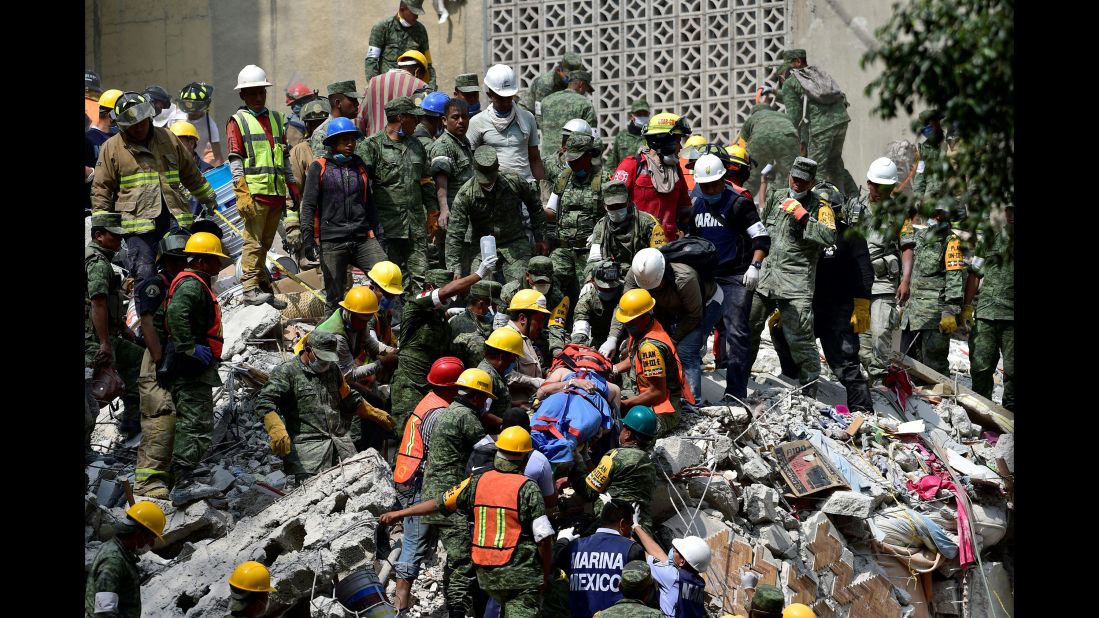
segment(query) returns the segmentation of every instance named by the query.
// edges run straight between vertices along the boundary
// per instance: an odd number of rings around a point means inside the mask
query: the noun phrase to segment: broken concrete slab
[[[657,527],[656,533],[658,538],[669,546],[671,540],[691,535],[707,539],[731,529],[722,521],[720,512],[704,510],[685,522],[680,516],[673,517]]]
[[[870,516],[873,510],[874,502],[870,496],[857,492],[836,490],[827,500],[821,508],[822,512],[829,514],[860,518],[866,518]]]
[[[165,512],[167,520],[164,536],[164,544],[169,545],[185,541],[195,542],[204,539],[221,536],[227,528],[231,527],[233,523],[233,517],[228,513],[212,507],[205,501],[199,501],[178,509],[171,506],[167,501],[157,501]]]
[[[231,312],[227,312],[223,321],[223,329],[224,343],[222,359],[227,360],[244,351],[246,346],[245,339],[261,338],[277,327],[281,316],[280,311],[268,304],[240,306]]]
[[[980,616],[990,618],[1010,618],[1015,615],[1014,606],[1014,595],[1006,569],[1002,562],[985,562],[981,571],[973,576],[966,579],[964,592],[965,606],[964,616]]]
[[[1000,435],[993,450],[995,458],[1003,458],[1010,473],[1014,474],[1014,456],[1015,452],[1014,445],[1014,433],[1005,433]]]
[[[795,552],[794,540],[781,524],[772,524],[762,527],[758,530],[760,540],[773,554],[782,558],[792,558]]]
[[[779,495],[773,488],[760,484],[752,484],[745,489],[744,496],[744,515],[752,524],[779,521],[778,509]]]
[[[236,481],[236,477],[232,472],[221,466],[219,466],[214,468],[210,485],[223,493],[227,491],[232,484]]]
[[[97,503],[105,507],[109,508],[117,505],[124,491],[122,484],[109,480],[101,480],[96,493],[96,499]]]
[[[688,491],[692,499],[704,499],[706,504],[718,511],[727,519],[732,520],[737,514],[739,510],[739,500],[726,478],[722,476],[715,475],[707,477],[693,477],[688,480]]]
[[[768,484],[772,478],[773,472],[773,468],[757,453],[755,449],[748,447],[744,447],[739,450],[740,469],[745,478],[755,483]]]
[[[668,437],[657,440],[653,453],[654,461],[670,476],[674,476],[684,469],[697,466],[702,463],[704,456],[703,450],[688,439],[677,437]]]

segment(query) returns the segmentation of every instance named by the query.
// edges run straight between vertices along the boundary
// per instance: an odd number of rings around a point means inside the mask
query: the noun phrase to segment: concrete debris
[[[779,519],[778,512],[778,494],[773,488],[760,484],[754,484],[747,487],[744,494],[744,508],[745,516],[751,523],[763,523],[776,521]]]
[[[869,496],[857,492],[845,491],[835,491],[827,500],[821,508],[822,512],[829,514],[860,518],[866,518],[871,515],[873,508],[873,499]]]
[[[1006,433],[1000,435],[994,448],[994,453],[995,457],[1004,459],[1006,465],[1010,473],[1014,473],[1014,433]]]
[[[691,441],[678,437],[670,437],[657,440],[653,452],[654,461],[670,476],[674,476],[687,468],[699,466],[702,462],[704,457],[703,451]]]
[[[985,562],[982,569],[966,579],[964,591],[964,605],[965,609],[963,615],[968,616],[980,616],[990,618],[1009,618],[1015,615],[1013,588],[1004,564],[999,562]]]
[[[737,514],[739,510],[739,500],[728,480],[723,476],[716,475],[707,477],[693,477],[687,482],[689,494],[692,499],[704,499],[704,504],[720,512],[726,519],[731,521]]]
[[[280,311],[268,304],[259,305],[243,305],[231,312],[226,312],[223,316],[223,327],[224,345],[221,359],[230,360],[235,355],[245,350],[247,339],[261,338],[269,333],[278,326],[281,316]]]
[[[796,550],[793,539],[783,526],[776,524],[760,527],[759,532],[760,541],[775,555],[784,558],[792,558]]]

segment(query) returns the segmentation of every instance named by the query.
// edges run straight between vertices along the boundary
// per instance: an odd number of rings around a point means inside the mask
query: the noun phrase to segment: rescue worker
[[[263,615],[267,608],[270,593],[277,592],[276,588],[271,585],[269,569],[261,563],[256,561],[245,561],[238,565],[228,579],[230,589],[229,616],[233,618],[237,617],[246,618],[257,618]]]
[[[545,381],[542,365],[543,357],[538,353],[537,343],[551,313],[547,307],[547,299],[543,294],[532,289],[524,289],[515,293],[508,306],[508,315],[510,319],[507,325],[523,336],[523,353],[517,360],[516,368],[505,376],[510,390],[512,405],[528,409],[532,395]]]
[[[794,125],[785,114],[777,110],[774,100],[774,93],[769,89],[761,89],[760,95],[740,129],[738,144],[746,148],[763,167],[753,166],[749,179],[741,185],[746,188],[754,195],[766,197],[761,188],[761,181],[766,180],[769,186],[775,178],[782,180],[788,177],[793,161],[799,154],[798,134]]]
[[[397,353],[397,340],[392,328],[394,315],[394,300],[404,293],[403,278],[401,270],[397,265],[389,261],[384,261],[374,265],[367,274],[367,285],[377,296],[379,303],[379,310],[371,319],[368,325],[367,335],[378,342],[378,354],[385,355]]]
[[[111,89],[102,93],[97,100],[98,110],[95,115],[88,115],[92,125],[86,129],[85,134],[92,144],[94,149],[94,154],[97,160],[102,146],[108,139],[119,132],[119,127],[115,122],[113,116],[114,109],[118,99],[124,94],[121,90]]]
[[[221,139],[217,123],[210,120],[209,107],[213,92],[213,86],[205,83],[193,82],[181,89],[178,99],[179,103],[179,109],[187,114],[187,121],[194,125],[199,135],[197,150],[201,158],[214,167],[220,166],[225,162],[222,150]]]
[[[394,99],[402,97],[412,97],[434,89],[425,82],[429,64],[425,55],[414,49],[409,49],[398,57],[396,67],[369,79],[363,94],[363,102],[356,120],[357,126],[368,136],[373,135],[385,129],[387,118],[386,105]]]
[[[309,138],[310,147],[315,160],[332,154],[331,149],[323,143],[327,136],[329,124],[337,118],[342,118],[354,121],[360,109],[359,97],[354,80],[346,80],[329,83],[327,88],[329,107],[329,116],[314,130]]]
[[[441,252],[443,267],[445,267],[446,236],[450,218],[450,211],[459,190],[473,175],[472,163],[473,152],[466,135],[469,122],[469,108],[464,100],[457,97],[448,100],[443,109],[443,121],[444,131],[427,149],[431,172],[435,183],[439,208],[438,229],[435,239],[435,245]],[[468,272],[472,254],[469,244],[463,244],[460,275],[464,276]]]
[[[541,614],[541,591],[549,588],[553,530],[537,485],[523,474],[527,458],[533,449],[530,434],[519,427],[512,427],[500,433],[496,443],[495,469],[464,480],[434,498],[407,509],[381,515],[379,523],[390,524],[400,516],[459,513],[472,518],[475,533],[470,541],[472,563],[476,566],[477,582],[501,607],[501,617],[533,618]],[[459,616],[453,607],[448,605],[451,617]]]
[[[723,293],[722,309],[724,324],[724,337],[728,361],[726,368],[726,394],[742,400],[747,397],[747,387],[751,366],[748,362],[750,336],[749,323],[753,294],[758,284],[762,262],[771,247],[771,239],[750,196],[728,185],[725,180],[727,170],[715,155],[703,155],[695,165],[696,188],[692,195],[694,199],[693,216],[688,233],[712,241],[717,252],[717,265],[713,274]],[[750,263],[745,266],[743,253],[751,252]],[[745,236],[751,244],[742,242]]]
[[[138,618],[142,615],[140,587],[142,576],[137,566],[140,556],[148,552],[156,541],[162,538],[166,525],[166,518],[161,508],[152,502],[142,501],[127,508],[125,519],[116,524],[116,535],[100,546],[91,564],[86,581],[85,598],[85,617],[92,618],[98,616],[116,616],[120,618]]]
[[[485,75],[484,86],[491,103],[484,111],[471,119],[467,135],[474,150],[483,145],[491,146],[498,155],[500,167],[517,175],[525,182],[531,185],[530,190],[539,197],[534,201],[541,206],[538,182],[545,179],[545,171],[539,149],[541,138],[532,112],[515,105],[515,97],[518,92],[518,79],[512,67],[497,63],[489,68]],[[534,227],[535,242],[540,240],[540,230],[536,228],[534,208],[528,206],[531,227]]]
[[[654,216],[664,228],[665,237],[673,240],[679,237],[678,220],[688,217],[691,204],[687,186],[679,167],[678,157],[682,147],[681,140],[690,135],[691,131],[687,120],[673,113],[662,113],[652,116],[643,134],[647,145],[636,155],[623,159],[611,179],[626,182],[630,201],[639,209]]]
[[[471,117],[481,111],[480,98],[480,93],[481,89],[477,73],[464,73],[456,76],[455,81],[455,89],[452,98],[459,98],[466,102],[468,109],[468,115]]]
[[[777,308],[785,337],[790,346],[792,359],[799,367],[799,380],[804,395],[814,397],[818,386],[812,383],[819,377],[820,364],[813,334],[814,325],[812,303],[818,261],[822,248],[834,245],[836,238],[834,212],[826,199],[810,189],[814,186],[817,166],[815,161],[799,156],[794,162],[790,175],[789,190],[777,189],[769,193],[761,217],[772,238],[772,243],[767,261],[763,264],[750,315],[751,337],[751,364],[755,360],[764,323],[769,315]]]
[[[168,290],[164,308],[166,332],[174,348],[171,355],[165,354],[166,365],[158,370],[158,382],[170,390],[176,414],[175,434],[172,450],[171,468],[173,485],[170,497],[175,507],[195,500],[189,491],[194,483],[192,473],[212,441],[214,404],[212,389],[222,385],[218,372],[223,348],[221,310],[216,295],[211,288],[213,281],[228,259],[217,236],[207,232],[196,232],[188,238],[184,251],[188,258],[188,268],[174,278]]]
[[[640,405],[653,407],[660,422],[660,436],[668,433],[678,425],[680,409],[684,400],[693,405],[697,401],[685,377],[683,366],[675,344],[652,312],[657,303],[648,291],[639,288],[625,292],[621,298],[615,312],[615,319],[622,323],[629,336],[627,350],[629,355],[614,366],[612,375],[627,374],[629,386],[624,385],[623,391],[638,393],[622,400],[622,406],[627,408]]]
[[[538,124],[542,131],[541,157],[545,160],[554,154],[561,139],[561,129],[571,119],[582,119],[591,127],[596,126],[597,121],[590,95],[594,92],[591,72],[578,68],[570,71],[568,82],[564,89],[550,93],[541,100]]]
[[[85,114],[89,119],[94,120],[97,116],[99,106],[98,102],[103,91],[100,77],[91,69],[86,69],[85,74]]]
[[[425,463],[430,452],[430,440],[439,412],[447,409],[457,396],[458,388],[456,381],[466,368],[456,357],[441,357],[433,363],[427,375],[431,390],[417,405],[405,426],[393,470],[393,479],[398,495],[399,504],[403,509],[423,501],[422,487]],[[411,604],[411,588],[427,555],[435,546],[437,529],[424,524],[419,517],[412,516],[404,518],[401,556],[395,564],[396,589],[394,606],[398,611],[408,609]]]
[[[573,71],[583,69],[582,59],[577,52],[566,52],[559,63],[548,72],[540,75],[533,80],[521,103],[524,108],[533,113],[538,122],[538,126],[542,127],[542,106],[544,99],[550,95],[561,91],[567,88]]]
[[[659,592],[659,607],[666,617],[689,618],[703,618],[707,617],[706,608],[705,581],[701,575],[707,571],[711,560],[711,551],[705,540],[695,535],[674,539],[670,557],[644,528],[635,522],[633,530],[649,555],[647,559],[654,582]]]
[[[199,169],[200,173],[204,173],[214,167],[209,164],[200,158],[196,149],[198,144],[199,136],[195,126],[187,121],[180,120],[173,123],[169,129],[184,145],[192,154],[195,162]]]
[[[501,302],[500,293],[502,287],[498,282],[490,280],[482,280],[474,284],[470,290],[467,305],[460,313],[449,318],[448,322],[451,333],[455,336],[463,333],[472,332],[478,333],[483,338],[487,338],[491,333],[496,304]]]
[[[426,154],[420,142],[410,137],[423,110],[415,105],[411,97],[398,97],[385,104],[387,124],[383,130],[361,141],[355,151],[365,164],[368,176],[371,180],[371,198],[377,210],[384,235],[384,247],[388,258],[408,274],[417,290],[422,286],[427,268],[426,253],[426,226],[429,213],[438,211],[438,204]]]
[[[118,429],[129,438],[140,432],[140,400],[138,381],[143,351],[134,334],[126,325],[126,311],[121,276],[114,271],[111,260],[120,248],[123,236],[122,217],[119,213],[97,213],[91,217],[91,238],[85,249],[86,300],[84,349],[86,398],[90,398],[93,378],[96,369],[114,367],[125,384],[123,396],[124,413]],[[85,409],[85,450],[89,451],[91,437],[100,409],[99,403],[91,403]]]
[[[580,133],[594,136],[593,130],[588,122],[580,118],[574,118],[565,123],[560,131],[561,139],[559,146],[556,151],[543,160],[545,175],[541,192],[545,198],[544,208],[549,205],[553,190],[561,173],[570,168],[565,159],[568,138],[574,133]],[[547,234],[551,250],[557,248],[557,238],[556,223],[547,220]],[[593,139],[593,167],[600,159],[601,151],[603,147],[601,141]],[[547,211],[547,219],[551,213]]]
[[[379,214],[371,197],[370,180],[366,165],[355,152],[355,145],[360,135],[350,120],[340,117],[331,123],[325,142],[334,154],[320,157],[310,165],[302,201],[304,255],[311,261],[320,261],[324,279],[327,314],[335,311],[338,301],[346,291],[348,267],[354,266],[366,272],[379,262],[386,260],[387,256],[378,239],[380,232]],[[319,229],[314,228],[319,221]]]
[[[598,614],[599,618],[664,618],[664,613],[645,604],[651,594],[653,586],[650,568],[644,560],[636,560],[628,562],[622,569],[620,588],[623,597],[609,608],[602,611]]]
[[[427,92],[414,96],[414,101],[424,112],[413,134],[421,143],[426,151],[434,140],[443,133],[443,114],[445,106],[450,99],[445,93],[437,92]]]
[[[248,65],[239,72],[236,89],[243,103],[226,124],[228,158],[233,177],[233,189],[237,199],[237,209],[244,223],[243,236],[244,241],[241,262],[241,280],[244,302],[251,305],[268,304],[280,310],[287,306],[285,301],[276,299],[265,262],[287,201],[288,190],[295,204],[300,202],[300,190],[289,164],[288,150],[283,131],[285,124],[283,115],[266,107],[267,89],[271,85],[264,70],[255,65]]]
[[[92,184],[92,211],[121,212],[127,247],[127,269],[137,282],[155,275],[155,255],[157,243],[172,226],[189,228],[194,218],[179,189],[184,187],[212,213],[217,207],[215,195],[208,181],[201,175],[192,155],[169,130],[151,125],[155,109],[143,95],[129,91],[118,98],[114,112],[116,122],[122,131],[105,142],[100,151]]]
[[[1008,204],[1005,209],[1006,225],[997,237],[987,257],[975,256],[972,261],[967,279],[961,317],[963,324],[971,329],[970,352],[973,391],[991,400],[993,388],[993,376],[1001,354],[1004,363],[1002,406],[1010,411],[1014,409],[1014,205]],[[975,311],[972,304],[980,285],[980,298]]]
[[[133,490],[135,494],[158,499],[168,499],[168,485],[176,417],[170,392],[157,383],[157,368],[161,364],[168,341],[164,319],[164,303],[169,287],[176,276],[187,267],[187,259],[184,250],[190,234],[178,230],[160,241],[157,260],[159,268],[157,275],[138,283],[134,290],[135,309],[140,321],[141,333],[146,346],[141,360],[140,373],[137,381],[141,403],[141,426],[142,438],[138,449]]]
[[[153,119],[154,126],[168,128],[170,124],[177,120],[183,118],[184,114],[178,110],[172,102],[169,94],[162,86],[156,85],[150,85],[143,90],[143,94],[153,103],[156,114]]]
[[[546,252],[544,229],[544,215],[536,190],[512,172],[501,170],[497,152],[493,147],[485,145],[477,148],[473,154],[473,179],[465,183],[457,193],[451,205],[445,254],[447,269],[459,277],[462,271],[463,247],[469,229],[469,242],[476,246],[481,237],[490,235],[495,238],[497,255],[502,263],[503,278],[509,282],[523,279],[532,254],[531,245],[523,230],[523,220],[521,208],[525,205],[529,213],[535,242],[533,252],[543,256]],[[482,257],[478,254],[473,257],[471,267],[476,269]]]
[[[423,0],[400,0],[396,16],[377,22],[371,30],[368,43],[368,49],[364,62],[364,71],[366,80],[395,68],[401,54],[407,50],[415,50],[423,54],[427,62],[425,79],[432,90],[436,90],[436,73],[431,61],[428,34],[424,25],[417,21],[424,13]]]
[[[529,260],[525,275],[522,281],[511,281],[503,287],[501,294],[501,303],[509,306],[509,311],[513,300],[521,288],[535,290],[546,298],[546,308],[550,310],[550,314],[539,334],[533,338],[535,348],[546,364],[562,349],[569,343],[568,335],[571,321],[572,296],[568,295],[554,280],[555,269],[552,260],[544,256],[535,256]]]
[[[591,283],[581,295],[576,305],[571,340],[574,343],[590,345],[608,338],[613,317],[613,312],[622,293],[622,283],[624,276],[617,262],[610,260],[595,263],[591,271],[590,279]]]
[[[525,340],[521,334],[508,325],[494,330],[484,342],[484,357],[477,366],[491,378],[493,401],[492,406],[484,417],[486,426],[498,426],[508,411],[513,408],[509,385],[506,379],[514,370],[518,359],[525,354]]]
[[[781,589],[771,585],[760,584],[753,595],[749,610],[749,618],[784,618],[782,615],[785,602],[784,595]]]
[[[304,123],[300,117],[301,108],[305,103],[318,97],[317,91],[312,90],[303,82],[299,81],[286,89],[286,96],[285,103],[290,109],[290,113],[286,117],[286,125],[284,129],[288,146],[291,150],[304,139],[305,129]]]
[[[568,607],[570,616],[577,618],[587,618],[613,605],[624,596],[620,588],[624,566],[631,561],[645,559],[644,549],[631,538],[633,506],[624,500],[612,499],[604,504],[599,518],[600,526],[594,533],[581,537],[571,528],[561,529],[553,548],[554,566],[565,571],[569,578]]]
[[[695,185],[695,180],[693,174],[694,163],[702,156],[701,146],[709,145],[708,139],[701,135],[692,135],[685,140],[679,157],[680,171],[687,185],[688,193],[693,192]]]
[[[616,169],[623,160],[637,154],[645,143],[642,133],[649,123],[649,111],[651,107],[646,98],[638,98],[631,103],[628,115],[626,130],[617,132],[606,163],[608,169]]]
[[[382,355],[381,344],[376,335],[369,327],[380,309],[378,298],[372,290],[365,286],[355,286],[349,290],[335,311],[323,322],[317,326],[316,330],[329,332],[335,335],[337,339],[338,364],[347,382],[354,387],[367,378],[376,374],[382,367],[391,368],[396,366],[397,359],[395,352]],[[299,341],[302,346],[308,338],[308,334]],[[295,353],[300,353],[300,346],[295,346]],[[377,358],[372,363],[367,360]]]
[[[912,183],[912,193],[920,202],[935,199],[944,195],[943,167],[949,168],[948,149],[942,124],[943,115],[937,108],[922,111],[918,118],[920,128],[918,138],[918,160],[914,164],[916,168]]]
[[[645,248],[657,248],[667,243],[664,228],[654,216],[637,208],[630,199],[627,185],[622,180],[612,180],[602,185],[601,200],[607,213],[595,223],[588,258],[589,263],[605,260],[612,260],[618,263],[624,276],[631,266],[637,252]]]
[[[305,103],[301,109],[301,117],[305,127],[304,138],[290,150],[290,164],[293,175],[307,183],[308,169],[315,158],[309,139],[320,125],[329,118],[330,108],[327,99],[318,99]],[[317,264],[304,259],[300,225],[300,208],[288,208],[280,232],[283,239],[284,249],[303,269],[314,268]]]
[[[604,211],[600,204],[601,188],[606,179],[602,170],[593,166],[592,159],[598,151],[594,147],[594,140],[590,135],[575,133],[569,136],[565,158],[568,168],[558,175],[547,208],[547,220],[557,223],[557,233],[560,245],[551,254],[554,273],[561,288],[575,299],[588,276],[589,241],[597,221],[602,218]]]

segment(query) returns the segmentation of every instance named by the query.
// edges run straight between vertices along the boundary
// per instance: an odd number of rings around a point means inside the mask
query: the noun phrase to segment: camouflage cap
[[[459,74],[455,79],[455,87],[456,91],[465,93],[472,92],[480,92],[480,87],[478,75],[474,73],[466,73],[464,74]]]
[[[566,145],[566,151],[564,157],[565,161],[573,161],[580,158],[593,149],[594,139],[590,134],[578,133],[574,133],[569,136]]]
[[[101,212],[91,215],[91,227],[102,227],[112,234],[121,235],[125,234],[122,225],[122,217],[121,213],[113,212]]]
[[[331,107],[328,100],[323,98],[310,101],[303,105],[300,112],[300,116],[303,121],[322,121],[329,116]]]
[[[534,256],[529,261],[527,267],[527,273],[535,283],[552,282],[553,274],[553,264],[550,258],[545,256]]]
[[[327,92],[329,96],[336,94],[341,94],[357,100],[359,96],[356,89],[356,85],[354,80],[332,82],[327,87]]]
[[[773,614],[777,616],[782,612],[785,602],[782,591],[778,588],[772,585],[762,584],[757,587],[751,602],[751,610],[756,610]]]
[[[596,91],[592,83],[592,76],[591,72],[585,69],[578,69],[570,72],[570,81],[583,81],[587,83],[591,91]]]
[[[563,57],[561,63],[562,68],[570,72],[570,77],[572,71],[583,68],[582,60],[580,54],[576,52],[566,52]]]
[[[336,336],[332,333],[318,329],[311,332],[308,337],[307,344],[319,360],[327,362],[337,362],[339,358],[337,351],[337,343]]]
[[[644,98],[640,98],[632,101],[630,108],[630,112],[635,113],[639,111],[651,111],[651,106],[648,101]]]
[[[628,202],[628,188],[624,181],[618,180],[603,183],[601,188],[602,200],[604,204],[620,204]]]
[[[806,49],[797,48],[793,49],[784,50],[781,57],[784,62],[791,62],[796,59],[799,59],[805,61],[807,58]]]
[[[424,110],[416,105],[412,96],[401,96],[393,99],[385,103],[384,110],[387,117],[398,114],[408,114],[418,116],[424,115]]]
[[[493,182],[495,180],[499,167],[499,163],[496,151],[493,147],[486,145],[480,145],[474,152],[474,175],[479,183],[486,184]]]
[[[401,0],[401,4],[406,7],[416,15],[421,16],[425,14],[425,10],[423,8],[423,0]]]
[[[620,590],[627,598],[635,598],[643,593],[651,583],[651,578],[650,569],[647,563],[643,560],[633,560],[624,565],[622,569],[621,576]]]
[[[491,280],[480,280],[471,287],[470,294],[472,298],[487,299],[495,301],[499,301],[501,296],[502,288],[501,283]]]
[[[793,177],[805,180],[814,180],[818,166],[817,162],[806,157],[799,156],[794,160],[790,174]]]
[[[441,288],[453,280],[454,275],[451,271],[444,269],[431,269],[426,272],[425,281],[433,285],[437,288]]]
[[[596,265],[592,272],[593,280],[596,287],[603,290],[609,290],[617,288],[623,285],[624,274],[619,264],[612,260],[603,260]]]

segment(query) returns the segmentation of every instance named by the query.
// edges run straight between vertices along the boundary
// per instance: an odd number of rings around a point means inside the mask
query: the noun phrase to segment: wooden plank
[[[1014,417],[1013,413],[961,384],[957,385],[956,394],[954,380],[938,372],[924,364],[906,355],[901,355],[899,361],[912,375],[925,381],[942,385],[944,395],[958,395],[958,403],[970,414],[973,421],[986,426],[995,425],[1005,432],[1014,432]]]
[[[849,426],[846,431],[847,435],[854,437],[863,423],[864,419],[861,415],[859,416],[855,416],[854,420]]]

